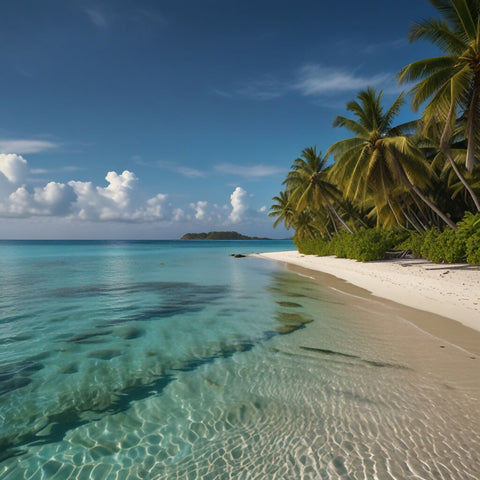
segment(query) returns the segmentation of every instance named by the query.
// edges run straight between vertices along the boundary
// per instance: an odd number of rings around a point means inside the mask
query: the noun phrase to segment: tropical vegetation
[[[425,40],[438,47],[441,54],[435,57],[415,61],[402,68],[398,74],[399,84],[414,83],[409,91],[401,94],[389,105],[385,105],[382,91],[371,87],[362,90],[345,106],[350,115],[336,117],[332,125],[350,132],[350,136],[327,147],[324,155],[314,146],[305,148],[294,162],[283,183],[284,189],[275,198],[269,215],[275,218],[274,227],[282,223],[288,229],[294,229],[294,240],[300,251],[307,254],[334,255],[365,261],[384,258],[389,250],[409,251],[437,262],[453,262],[464,261],[480,265],[480,0],[429,0],[438,13],[438,18],[428,18],[412,25],[409,37],[410,42]],[[397,125],[395,119],[410,97],[413,113],[423,108],[417,120]]]

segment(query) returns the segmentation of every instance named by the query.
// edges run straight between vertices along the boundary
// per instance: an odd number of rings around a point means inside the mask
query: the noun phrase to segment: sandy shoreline
[[[258,256],[332,275],[371,292],[373,295],[417,309],[443,316],[461,323],[470,328],[480,331],[480,267],[461,264],[438,265],[422,259],[402,259],[362,263],[354,260],[300,254],[296,251],[260,253]]]

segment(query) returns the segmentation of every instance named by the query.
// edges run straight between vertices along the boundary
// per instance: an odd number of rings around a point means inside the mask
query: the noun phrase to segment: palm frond
[[[405,103],[405,99],[403,91],[392,104],[383,117],[380,124],[379,128],[380,132],[384,132],[390,129],[393,120],[399,113],[402,107]]]
[[[439,57],[433,57],[416,61],[409,64],[402,68],[397,75],[400,84],[418,80],[426,77],[440,70],[453,68],[457,61],[457,56],[441,56]]]
[[[335,127],[343,127],[347,129],[356,135],[361,136],[368,137],[369,131],[365,126],[354,120],[341,116],[337,116],[332,124]]]
[[[465,50],[466,46],[466,42],[457,35],[449,26],[446,21],[430,18],[413,24],[410,31],[409,37],[410,43],[420,39],[429,41],[438,47],[447,54],[458,54]]]

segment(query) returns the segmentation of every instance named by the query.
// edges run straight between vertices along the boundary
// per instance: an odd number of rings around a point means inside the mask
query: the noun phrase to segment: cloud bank
[[[225,225],[240,224],[261,216],[266,217],[265,211],[255,211],[250,208],[250,195],[242,187],[236,187],[230,197],[230,203],[221,206],[200,200],[181,207],[172,205],[167,194],[161,193],[145,200],[141,194],[140,181],[133,172],[126,170],[121,173],[109,171],[105,177],[106,185],[101,187],[90,182],[72,180],[65,183],[51,181],[42,186],[31,187],[26,184],[30,171],[27,161],[19,154],[0,154],[0,217],[13,218],[50,217],[89,222],[130,222],[134,223],[157,222],[173,223],[190,222],[220,226]]]

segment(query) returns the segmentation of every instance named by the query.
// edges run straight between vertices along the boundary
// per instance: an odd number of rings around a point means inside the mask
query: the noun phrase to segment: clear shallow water
[[[470,382],[458,382],[451,364],[470,372],[474,361],[464,351],[448,347],[439,364],[437,339],[428,338],[398,318],[392,329],[392,313],[365,299],[355,299],[354,310],[348,296],[320,286],[305,277],[281,270],[275,263],[253,258],[235,260],[227,254],[290,249],[291,242],[1,242],[0,251],[0,479],[32,478],[91,479],[224,478],[473,479],[480,478],[480,409],[475,371]],[[419,343],[422,349],[407,349]]]

